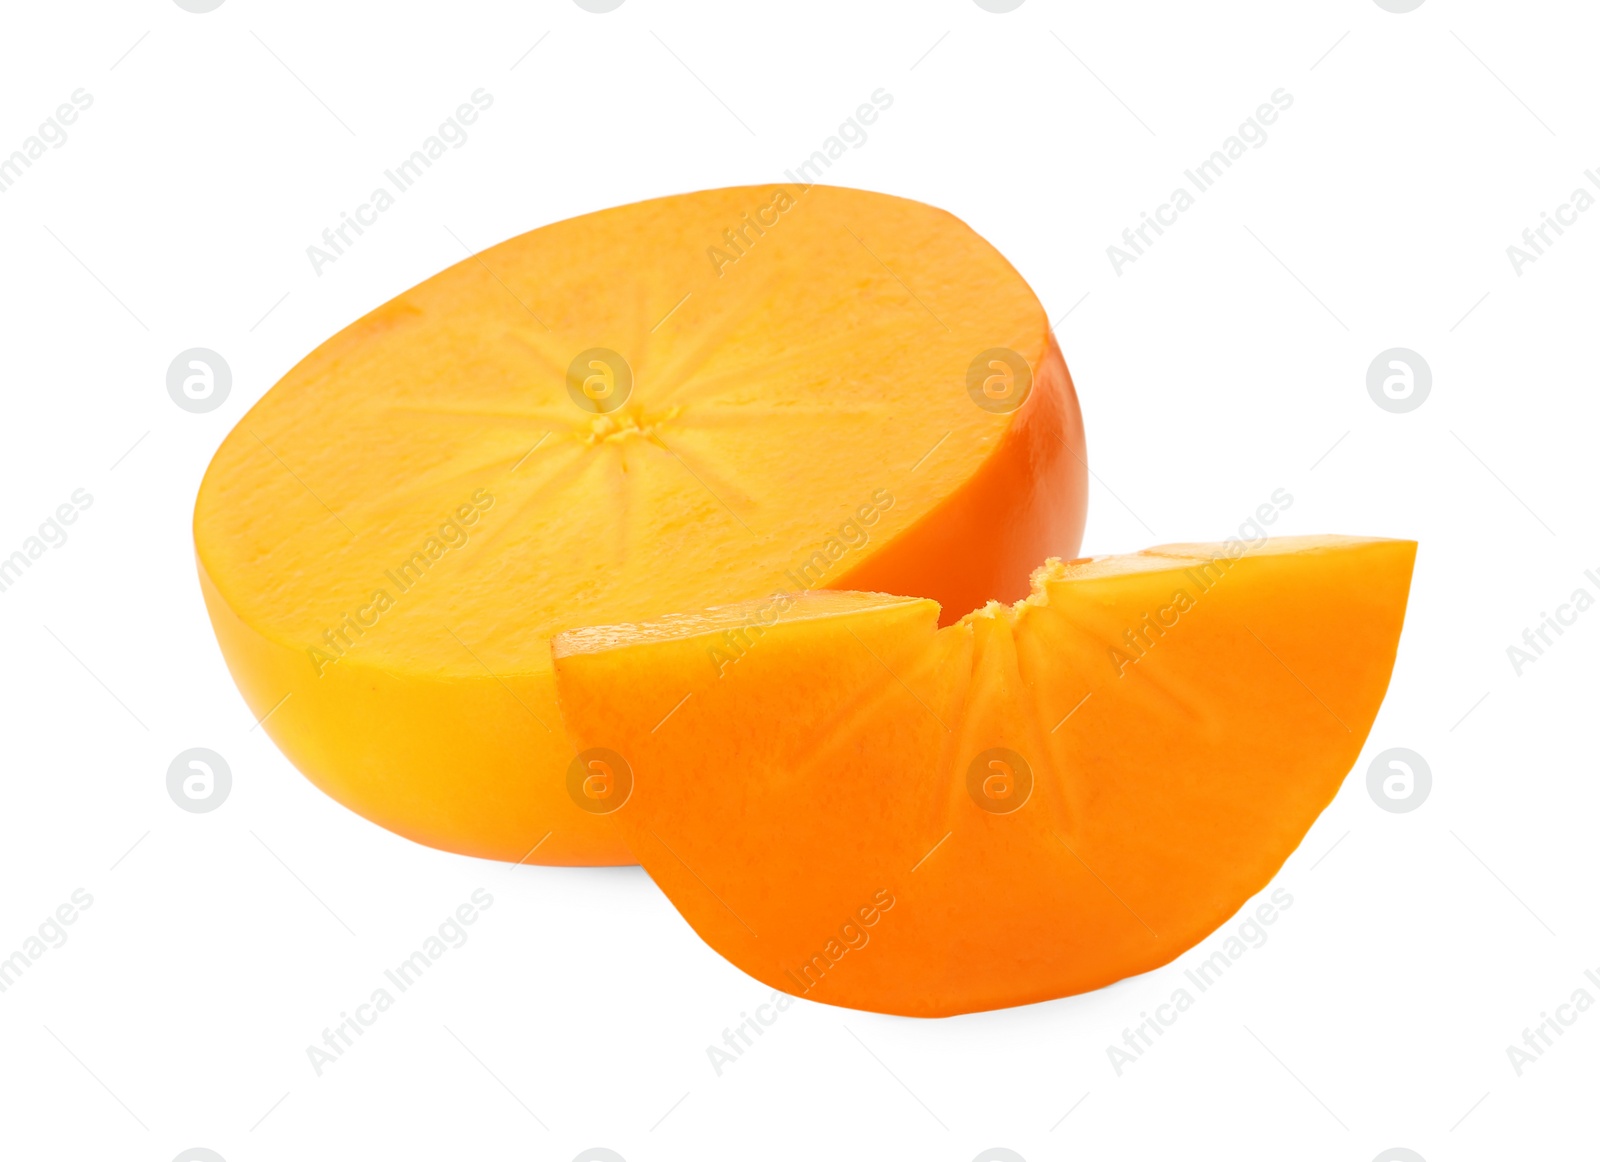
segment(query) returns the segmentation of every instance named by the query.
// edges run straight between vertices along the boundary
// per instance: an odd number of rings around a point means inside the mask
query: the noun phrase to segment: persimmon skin
[[[1028,595],[1030,573],[1040,561],[1052,558],[1072,559],[1080,547],[1087,512],[1088,474],[1084,427],[1075,388],[1055,335],[1050,335],[1044,359],[1033,370],[1033,385],[996,453],[962,488],[876,555],[827,584],[829,589],[869,591],[931,598],[941,604],[940,625],[948,625],[991,601],[1014,602]]]

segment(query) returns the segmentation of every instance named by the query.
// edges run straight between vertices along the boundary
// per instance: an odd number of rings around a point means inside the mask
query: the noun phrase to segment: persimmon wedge
[[[810,586],[885,589],[938,599],[952,620],[992,598],[1020,598],[1040,558],[1077,552],[1086,496],[1082,425],[1071,382],[1039,301],[1006,259],[949,213],[893,196],[834,188],[775,185],[708,191],[623,206],[541,228],[464,259],[345,328],[290,370],[224,439],[200,486],[193,522],[201,585],[221,649],[251,712],[298,768],[334,798],[389,829],[439,848],[500,859],[563,864],[629,863],[628,850],[565,790],[569,749],[561,732],[547,640],[556,632]]]
[[[1011,606],[993,603],[942,629],[934,601],[872,593],[809,593],[637,624],[573,630],[553,639],[558,695],[575,748],[572,779],[614,809],[604,816],[694,929],[728,960],[768,985],[815,1001],[896,1014],[940,1016],[1064,997],[1160,966],[1208,935],[1269,881],[1337,791],[1358,755],[1387,687],[1406,608],[1415,542],[1326,536],[1163,547],[1132,555],[1049,564],[1034,573],[1031,596]]]

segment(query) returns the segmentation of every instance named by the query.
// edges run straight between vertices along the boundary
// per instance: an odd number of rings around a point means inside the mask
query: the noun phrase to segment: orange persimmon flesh
[[[1387,687],[1407,602],[1415,542],[1326,536],[1219,545],[1171,545],[1128,556],[1048,564],[1034,574],[1032,595],[1012,606],[992,604],[940,629],[934,601],[869,593],[802,594],[789,599],[730,665],[714,655],[728,627],[748,627],[752,611],[739,605],[642,624],[574,630],[553,641],[559,701],[580,754],[604,747],[618,808],[605,817],[694,929],[723,956],[767,985],[822,1002],[895,1014],[939,1016],[1034,1002],[1089,990],[1166,963],[1215,929],[1269,881],[1331,799],[1358,755]]]
[[[612,209],[535,230],[463,261],[395,298],[315,349],[260,400],[222,443],[200,487],[193,525],[202,588],[223,654],[252,712],[292,762],[328,794],[380,825],[430,845],[483,857],[560,864],[631,863],[626,846],[566,793],[570,749],[559,722],[548,640],[556,632],[806,587],[882,588],[937,599],[954,618],[992,598],[1021,598],[1038,559],[1077,552],[1086,496],[1082,425],[1071,381],[1037,297],[1000,254],[950,214],[896,197],[827,187],[765,186],[698,192]],[[1014,372],[983,357],[999,348],[1022,359]]]

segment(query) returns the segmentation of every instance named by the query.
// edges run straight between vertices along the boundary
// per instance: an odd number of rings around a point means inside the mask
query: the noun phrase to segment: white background
[[[1433,0],[1402,16],[1363,1],[1095,5],[1033,0],[1002,16],[963,0],[775,4],[633,0],[602,16],[561,0],[389,3],[235,0],[197,16],[166,0],[6,5],[0,152],[10,152],[79,87],[94,105],[0,200],[1,556],[81,487],[94,505],[0,600],[5,797],[0,817],[0,956],[10,955],[79,887],[94,903],[0,1000],[0,1157],[166,1161],[197,1145],[234,1162],[363,1158],[569,1158],[600,1144],[629,1159],[922,1157],[966,1161],[992,1146],[1044,1158],[1370,1159],[1398,1145],[1439,1160],[1570,1157],[1594,1148],[1600,1006],[1517,1076],[1505,1049],[1600,970],[1593,728],[1600,611],[1588,612],[1519,677],[1505,650],[1597,571],[1594,322],[1600,213],[1586,214],[1519,276],[1505,250],[1600,167],[1592,5]],[[201,608],[188,523],[200,474],[225,431],[303,354],[356,317],[474,249],[578,213],[670,192],[782,178],[880,86],[895,103],[827,178],[948,207],[1009,255],[1049,308],[1080,390],[1095,477],[1085,553],[1226,536],[1278,487],[1296,499],[1275,530],[1416,537],[1419,566],[1393,684],[1360,764],[1275,882],[1295,898],[1271,934],[1119,1077],[1106,1053],[1222,936],[1168,967],[1083,997],[943,1021],[915,1021],[798,1003],[718,1077],[706,1049],[769,995],[701,943],[640,871],[515,868],[443,854],[388,835],[321,795],[278,754],[234,690]],[[495,98],[470,135],[320,277],[304,250],[478,87]],[[495,899],[469,937],[319,1078],[305,1052],[478,887]],[[1116,274],[1105,251],[1280,86],[1294,105],[1140,260]],[[232,395],[209,415],[180,411],[164,389],[167,364],[194,345],[216,349],[233,368]],[[1366,393],[1367,364],[1391,346],[1414,348],[1432,366],[1432,395],[1409,415],[1382,411]],[[1380,810],[1365,788],[1371,756],[1396,745],[1420,752],[1434,772],[1430,798],[1407,815]],[[224,755],[235,785],[220,810],[189,815],[167,797],[168,762],[196,745]]]

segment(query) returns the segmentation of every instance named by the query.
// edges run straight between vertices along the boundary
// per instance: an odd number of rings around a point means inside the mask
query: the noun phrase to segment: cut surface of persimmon
[[[193,524],[202,588],[224,657],[252,712],[292,762],[326,792],[378,824],[422,842],[466,854],[542,863],[631,863],[626,847],[566,787],[570,753],[556,707],[548,639],[558,631],[810,587],[874,588],[936,598],[952,619],[992,598],[1020,598],[1038,559],[1077,551],[1086,495],[1082,426],[1071,382],[1039,301],[1004,257],[951,214],[893,196],[818,186],[758,186],[682,195],[611,209],[535,230],[462,261],[355,322],[302,360],[245,415],[218,450],[199,491]]]
[[[1127,556],[1048,564],[1034,574],[1032,595],[1012,606],[990,604],[941,629],[933,601],[872,593],[801,594],[785,600],[752,631],[749,608],[737,605],[641,624],[571,630],[553,641],[558,692],[582,770],[603,774],[614,810],[606,817],[693,928],[729,961],[770,986],[825,1003],[898,1014],[940,1016],[1039,1001],[1089,990],[1164,964],[1217,928],[1269,881],[1334,796],[1359,753],[1387,687],[1407,603],[1415,542],[1326,536],[1169,547]]]

